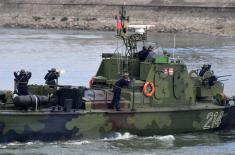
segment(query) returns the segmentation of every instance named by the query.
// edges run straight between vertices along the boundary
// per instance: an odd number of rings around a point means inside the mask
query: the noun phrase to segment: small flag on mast
[[[120,30],[122,29],[121,20],[119,19],[117,19],[117,29]]]

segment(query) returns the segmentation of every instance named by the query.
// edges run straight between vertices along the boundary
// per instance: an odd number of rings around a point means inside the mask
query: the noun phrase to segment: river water
[[[0,90],[13,89],[13,72],[23,68],[32,72],[31,84],[43,84],[45,75],[48,69],[54,67],[64,71],[59,80],[59,84],[74,85],[80,85],[87,86],[89,80],[96,72],[101,61],[101,55],[103,52],[108,53],[113,52],[121,43],[116,40],[114,36],[114,32],[87,32],[63,30],[43,30],[21,29],[10,29],[0,28]],[[0,144],[0,154],[6,154],[10,155],[15,154],[19,155],[30,154],[47,155],[98,154],[199,154],[235,154],[235,129],[228,131],[222,131],[203,133],[192,133],[160,136],[156,135],[149,137],[140,137],[126,133],[118,133],[112,138],[101,139],[68,141],[64,142],[60,141],[50,143],[38,142],[40,141],[23,143],[16,142],[3,144]],[[235,78],[234,72],[235,62],[235,38],[231,37],[222,37],[194,34],[176,34],[176,39],[175,50],[173,50],[174,44],[174,34],[165,34],[151,33],[148,40],[151,44],[155,43],[159,44],[171,53],[175,52],[175,56],[179,56],[188,66],[188,70],[195,69],[199,69],[204,63],[208,63],[212,64],[212,68],[217,76],[230,74],[234,76],[223,78],[229,80],[225,82],[225,93],[230,96],[235,94],[233,87],[235,86],[234,82]]]

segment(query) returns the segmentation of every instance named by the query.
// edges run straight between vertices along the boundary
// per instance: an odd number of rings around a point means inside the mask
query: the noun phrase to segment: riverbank
[[[87,30],[98,30],[107,31],[115,30],[115,21],[114,17],[119,10],[120,4],[114,1],[98,3],[96,0],[86,2],[80,1],[75,1],[72,3],[66,3],[62,0],[59,0],[54,3],[47,2],[47,0],[40,0],[35,3],[27,0],[23,0],[15,2],[14,0],[9,0],[4,2],[0,2],[0,27],[47,28],[72,29]],[[234,4],[220,6],[219,4],[224,1],[219,1],[216,3],[198,3],[175,3],[171,2],[167,3],[162,1],[146,1],[144,2],[139,0],[134,2],[130,1],[127,5],[127,11],[130,16],[131,24],[147,24],[156,25],[151,31],[164,32],[188,32],[230,36],[231,35],[235,35],[235,9]],[[196,0],[187,0],[191,2]]]

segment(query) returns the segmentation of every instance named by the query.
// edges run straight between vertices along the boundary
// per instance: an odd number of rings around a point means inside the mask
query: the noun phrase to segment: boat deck
[[[146,113],[151,112],[149,113],[156,112],[165,112],[184,111],[191,111],[215,109],[223,109],[227,108],[226,106],[222,106],[216,105],[209,103],[205,103],[197,102],[197,104],[191,106],[187,106],[169,107],[158,107],[148,108],[134,109],[128,108],[130,109],[122,109],[119,111],[114,110],[116,109],[99,109],[81,110],[83,109],[76,110],[72,109],[71,111],[67,112],[61,110],[57,110],[53,111],[49,108],[40,109],[37,111],[33,110],[35,111],[30,110],[26,111],[11,109],[0,109],[0,115],[4,115],[9,114],[9,115],[13,114],[22,115],[29,114],[36,115],[55,114],[69,114],[67,115],[73,114],[77,114],[96,113],[132,113],[141,112]]]

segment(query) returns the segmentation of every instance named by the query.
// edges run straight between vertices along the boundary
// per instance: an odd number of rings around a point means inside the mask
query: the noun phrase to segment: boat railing
[[[92,96],[91,96],[88,98],[91,103],[94,104],[97,102],[104,102],[106,105],[111,104],[111,99],[109,99],[109,95],[107,95],[111,92],[110,91],[105,89],[97,89],[99,88],[94,89],[90,88],[91,89],[87,89],[92,92]],[[132,90],[130,102],[131,105],[130,108],[132,111],[135,111],[136,106],[135,104],[136,100],[135,102],[135,96],[137,92],[141,92],[139,91],[139,87],[140,86],[132,84],[134,85],[132,85],[127,89]],[[100,99],[97,99],[97,95],[100,95],[95,92],[97,91],[102,91],[104,95],[104,98]],[[144,95],[143,97],[142,95],[140,99],[143,104],[146,103]]]
[[[93,97],[89,99],[94,103],[97,101],[105,101],[105,102],[107,105],[109,100],[108,99],[108,91],[104,89],[87,89],[92,92],[93,96]],[[105,98],[100,100],[96,100],[97,97],[95,96],[97,95],[96,92],[97,91],[103,91],[103,93],[105,97]]]

